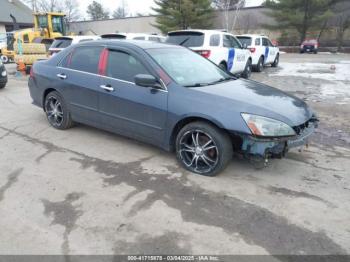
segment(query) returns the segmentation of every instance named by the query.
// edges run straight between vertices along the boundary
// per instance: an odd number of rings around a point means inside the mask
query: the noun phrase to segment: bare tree
[[[217,9],[222,11],[223,15],[223,19],[222,24],[223,22],[223,27],[228,31],[233,31],[234,28],[239,14],[239,10],[245,5],[245,0],[213,0],[214,5]],[[235,13],[232,17],[231,13],[233,12]]]
[[[239,21],[239,27],[242,31],[243,29],[243,33],[247,34],[254,26],[258,24],[257,18],[253,14],[249,13],[242,15],[238,21]]]
[[[61,12],[66,14],[66,18],[68,22],[74,21],[79,19],[81,16],[79,10],[79,4],[77,0],[24,0],[24,2],[32,8],[33,12]]]
[[[122,0],[121,3],[121,5],[114,11],[112,15],[114,19],[115,18],[123,18],[127,16],[128,16],[127,3],[126,4],[125,0]]]
[[[79,9],[79,4],[77,0],[64,0],[64,5],[62,8],[62,12],[66,14],[66,19],[70,24],[70,22],[79,20],[81,17],[81,15]]]

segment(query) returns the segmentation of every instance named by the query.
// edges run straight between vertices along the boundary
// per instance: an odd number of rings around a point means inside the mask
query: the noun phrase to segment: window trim
[[[56,68],[70,71],[99,77],[118,81],[136,86],[137,85],[133,82],[117,78],[107,76],[99,74],[99,67],[97,73],[92,73],[84,71],[74,69],[67,67],[63,67],[61,63],[62,63],[63,60],[69,56],[71,56],[67,59],[71,59],[72,55],[76,49],[76,47],[75,47],[65,56],[56,64]],[[102,57],[101,57],[104,51],[105,52],[104,50],[112,50],[126,53],[130,55],[132,55],[126,49],[117,47],[111,47],[104,45],[96,45],[98,46],[93,45],[91,46],[87,45],[83,47],[101,47],[103,48],[101,52],[99,60],[99,64]],[[162,92],[168,92],[168,90],[167,86],[160,76],[156,77],[160,82],[162,89],[151,88]],[[149,68],[143,61],[138,58],[137,58],[147,70]],[[155,75],[151,73],[150,73],[150,75]],[[107,59],[108,61],[108,56]]]

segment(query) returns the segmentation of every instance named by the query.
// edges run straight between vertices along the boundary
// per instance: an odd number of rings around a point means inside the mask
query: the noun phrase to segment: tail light
[[[257,48],[252,47],[250,48],[249,49],[251,53],[255,53],[256,49]]]
[[[211,51],[209,50],[200,50],[196,51],[197,53],[206,58],[209,58],[211,53]]]

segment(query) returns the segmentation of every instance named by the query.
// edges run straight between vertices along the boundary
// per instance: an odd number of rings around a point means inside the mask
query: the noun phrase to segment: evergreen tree
[[[152,9],[158,14],[156,27],[164,33],[174,30],[183,29],[195,28],[199,28],[203,29],[208,28],[212,25],[213,11],[210,0],[155,0],[155,3],[159,6]]]
[[[95,1],[93,1],[87,8],[87,13],[90,17],[93,20],[97,20],[108,19],[109,17],[109,12],[106,10],[104,8],[101,4]]]
[[[265,5],[273,11],[267,13],[270,15],[276,20],[277,24],[273,26],[271,25],[265,25],[272,29],[288,29],[292,28],[296,30],[299,34],[301,43],[304,40],[307,34],[310,29],[320,29],[326,20],[333,15],[331,8],[335,4],[345,0],[281,0],[277,1],[271,0],[266,0]]]

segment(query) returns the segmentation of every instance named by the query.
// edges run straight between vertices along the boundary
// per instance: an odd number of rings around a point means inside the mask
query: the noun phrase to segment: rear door
[[[264,64],[272,63],[274,59],[273,52],[272,48],[271,43],[266,37],[263,37],[262,40],[262,44],[264,48],[264,54],[263,52],[264,58]]]
[[[68,55],[64,58],[57,69],[56,77],[60,83],[61,89],[64,94],[71,112],[73,119],[80,122],[88,123],[94,125],[99,121],[98,112],[98,94],[100,87],[100,77],[98,74],[98,66],[101,52],[104,48],[101,46],[82,46],[76,48]]]
[[[232,35],[224,34],[223,37],[223,47],[228,49],[228,53],[227,60],[228,70],[229,72],[234,73],[239,73],[243,71],[245,66],[246,55],[244,51],[241,46],[240,42],[234,37]]]
[[[139,55],[127,49],[122,48],[114,49],[108,49],[108,57],[102,79],[101,86],[99,90],[99,108],[102,118],[103,124],[109,128],[115,130],[124,135],[155,144],[163,143],[165,136],[165,127],[167,116],[167,106],[168,92],[165,90],[161,90],[137,86],[134,82],[135,76],[139,74],[150,74],[154,75],[150,67],[140,59]]]

